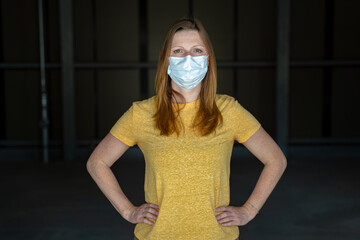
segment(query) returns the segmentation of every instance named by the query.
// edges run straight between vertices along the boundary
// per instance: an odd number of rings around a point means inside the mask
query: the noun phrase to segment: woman
[[[237,239],[239,235],[238,227],[246,224],[254,218],[276,185],[286,166],[286,159],[277,145],[261,126],[257,120],[232,97],[216,94],[217,69],[214,52],[209,38],[202,24],[196,19],[183,19],[174,23],[167,32],[160,54],[156,76],[156,96],[140,102],[135,102],[130,108],[117,122],[106,137],[101,141],[88,160],[87,169],[99,187],[123,218],[136,225],[134,233],[137,239],[173,239]],[[242,206],[229,206],[230,198],[229,187],[230,161],[234,140],[240,142],[264,164],[264,168],[252,193]],[[145,203],[140,206],[134,206],[123,193],[110,168],[115,161],[120,158],[129,147],[136,144],[142,151],[146,160],[145,179]]]

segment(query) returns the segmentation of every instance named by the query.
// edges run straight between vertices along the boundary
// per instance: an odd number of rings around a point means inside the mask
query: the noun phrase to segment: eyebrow
[[[205,46],[201,45],[196,45],[191,48],[198,47],[207,48]],[[171,49],[176,48],[185,48],[181,46],[173,46],[175,47],[171,47]]]

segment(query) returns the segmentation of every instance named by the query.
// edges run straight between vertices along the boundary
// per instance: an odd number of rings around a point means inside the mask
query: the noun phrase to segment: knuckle
[[[151,221],[145,218],[144,219],[144,223],[151,225],[155,224]]]
[[[142,215],[145,217],[148,213],[148,211],[144,211]]]
[[[155,205],[153,204],[152,203],[151,208],[152,210],[157,211],[158,211],[159,208]]]

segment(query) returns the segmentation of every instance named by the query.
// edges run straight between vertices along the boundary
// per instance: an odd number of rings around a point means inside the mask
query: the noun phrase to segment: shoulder
[[[216,102],[219,109],[225,118],[233,118],[237,119],[248,118],[253,118],[252,114],[246,109],[233,97],[227,95],[221,94],[223,95],[218,94],[216,97]]]
[[[235,98],[231,96],[224,94],[216,94],[216,96],[215,100],[217,104],[225,102],[228,102],[235,101]]]
[[[221,112],[222,112],[226,111],[231,110],[234,108],[239,107],[241,106],[235,98],[231,96],[224,94],[217,94],[215,100],[218,107]]]
[[[134,111],[139,113],[142,112],[153,112],[155,110],[156,106],[156,97],[154,96],[147,99],[140,101],[133,102],[132,106],[133,110]]]

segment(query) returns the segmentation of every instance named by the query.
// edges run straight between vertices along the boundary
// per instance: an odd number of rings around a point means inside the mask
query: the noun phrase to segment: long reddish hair
[[[217,71],[215,55],[213,49],[210,39],[205,29],[200,21],[196,19],[180,19],[173,24],[169,29],[166,34],[159,57],[155,83],[156,85],[156,96],[157,110],[154,116],[156,125],[162,135],[168,136],[176,132],[178,136],[184,127],[179,116],[181,109],[177,104],[173,107],[172,100],[176,100],[175,95],[184,100],[181,94],[173,90],[171,84],[171,79],[167,73],[169,62],[170,51],[173,38],[176,32],[184,30],[197,30],[206,48],[208,55],[208,71],[201,83],[200,98],[200,105],[192,126],[203,136],[213,133],[218,125],[222,123],[222,116],[215,102],[217,82]]]

